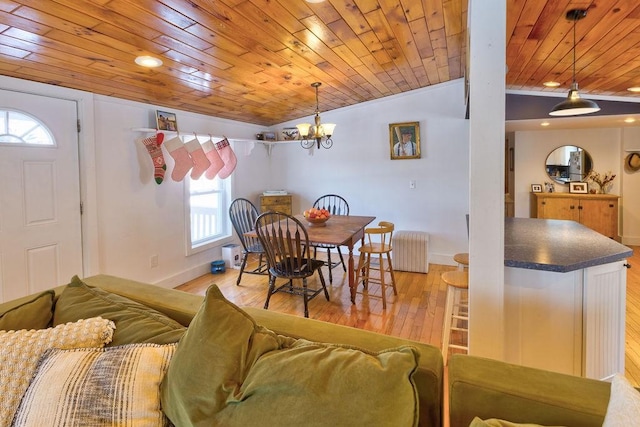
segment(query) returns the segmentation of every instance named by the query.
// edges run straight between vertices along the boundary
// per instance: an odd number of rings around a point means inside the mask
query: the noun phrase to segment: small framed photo
[[[541,193],[542,191],[542,185],[540,184],[531,184],[531,191],[534,193]]]
[[[588,193],[588,184],[584,182],[570,182],[569,185],[569,192],[572,193],[579,193],[584,194]]]
[[[173,131],[177,132],[178,130],[176,114],[174,113],[156,110],[156,116],[157,128],[158,130]]]
[[[389,136],[391,160],[404,159],[416,159],[420,158],[420,133],[419,122],[408,122],[404,123],[394,123],[389,125]]]

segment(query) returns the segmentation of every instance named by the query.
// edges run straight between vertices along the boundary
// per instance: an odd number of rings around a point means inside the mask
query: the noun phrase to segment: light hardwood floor
[[[456,269],[451,266],[431,264],[428,274],[395,272],[398,296],[393,296],[389,289],[387,310],[382,309],[379,286],[371,284],[367,292],[359,292],[355,305],[351,304],[346,275],[339,266],[333,270],[333,284],[329,286],[326,266],[323,270],[330,296],[329,303],[321,293],[309,303],[310,318],[368,330],[427,343],[440,347],[442,338],[442,327],[446,289],[440,278],[442,272]],[[235,286],[239,270],[228,270],[222,274],[208,274],[181,285],[177,289],[203,295],[209,285],[216,283],[228,299],[240,306],[263,307],[267,288],[267,276],[244,274],[240,286]],[[640,247],[632,247],[635,253],[628,261],[633,267],[627,270],[626,376],[634,386],[640,386]],[[278,292],[272,297],[269,309],[303,317],[302,298]],[[318,284],[314,278],[309,283],[313,287]],[[460,338],[453,336],[452,341]]]

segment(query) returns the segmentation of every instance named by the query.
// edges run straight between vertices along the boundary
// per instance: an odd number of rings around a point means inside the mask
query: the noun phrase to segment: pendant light
[[[578,90],[578,84],[576,80],[576,22],[586,17],[587,9],[574,9],[567,12],[566,17],[567,20],[573,21],[573,79],[571,87],[569,91],[567,99],[553,107],[549,115],[554,116],[571,116],[594,113],[600,111],[600,107],[594,102],[580,97]]]
[[[306,149],[311,149],[315,144],[319,150],[320,147],[329,148],[334,144],[331,138],[336,125],[328,123],[326,124],[321,124],[319,112],[318,89],[321,84],[320,82],[315,82],[310,85],[315,88],[316,96],[315,125],[304,123],[296,125],[299,131],[301,142],[301,146]]]

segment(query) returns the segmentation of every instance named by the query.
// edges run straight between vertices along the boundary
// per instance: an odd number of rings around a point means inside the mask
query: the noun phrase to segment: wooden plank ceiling
[[[310,83],[320,81],[320,111],[329,110],[461,78],[464,74],[466,47],[467,0],[327,0],[319,4],[295,0],[0,0],[0,74],[266,126],[314,114],[315,92]],[[578,23],[578,76],[581,92],[628,96],[627,87],[640,85],[640,8],[635,0],[570,1],[566,0],[508,0],[507,87],[539,90],[543,81],[556,80],[563,84],[557,91],[565,92],[571,82],[572,24],[564,19],[566,11],[574,7],[589,8],[588,17]],[[161,68],[145,69],[133,63],[137,55],[153,55],[165,62]]]

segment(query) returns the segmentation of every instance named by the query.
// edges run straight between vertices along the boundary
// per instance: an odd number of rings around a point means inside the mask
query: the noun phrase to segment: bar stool
[[[389,272],[391,281],[390,285],[394,295],[397,295],[397,291],[391,256],[394,224],[386,221],[380,221],[377,227],[369,227],[364,229],[365,237],[365,242],[359,249],[360,255],[358,265],[356,272],[356,284],[362,281],[366,290],[369,282],[379,283],[381,288],[381,296],[383,305],[383,309],[386,309],[386,302],[387,284],[385,280],[385,274]],[[371,277],[370,270],[379,270],[379,277]],[[378,262],[377,267],[372,261],[372,255],[378,255]],[[385,256],[386,258],[386,267],[385,264]]]
[[[468,305],[462,302],[462,294],[468,290],[468,272],[456,270],[443,273],[441,277],[443,281],[447,286],[447,291],[443,324],[442,353],[445,365],[447,364],[447,357],[449,348],[464,350],[468,353],[468,345],[454,344],[450,344],[450,336],[452,331],[461,331],[466,333],[468,343]],[[458,325],[459,321],[466,321],[467,325],[464,327]]]
[[[455,262],[456,262],[458,266],[458,270],[462,271],[463,270],[469,266],[469,253],[456,253],[453,258]]]

